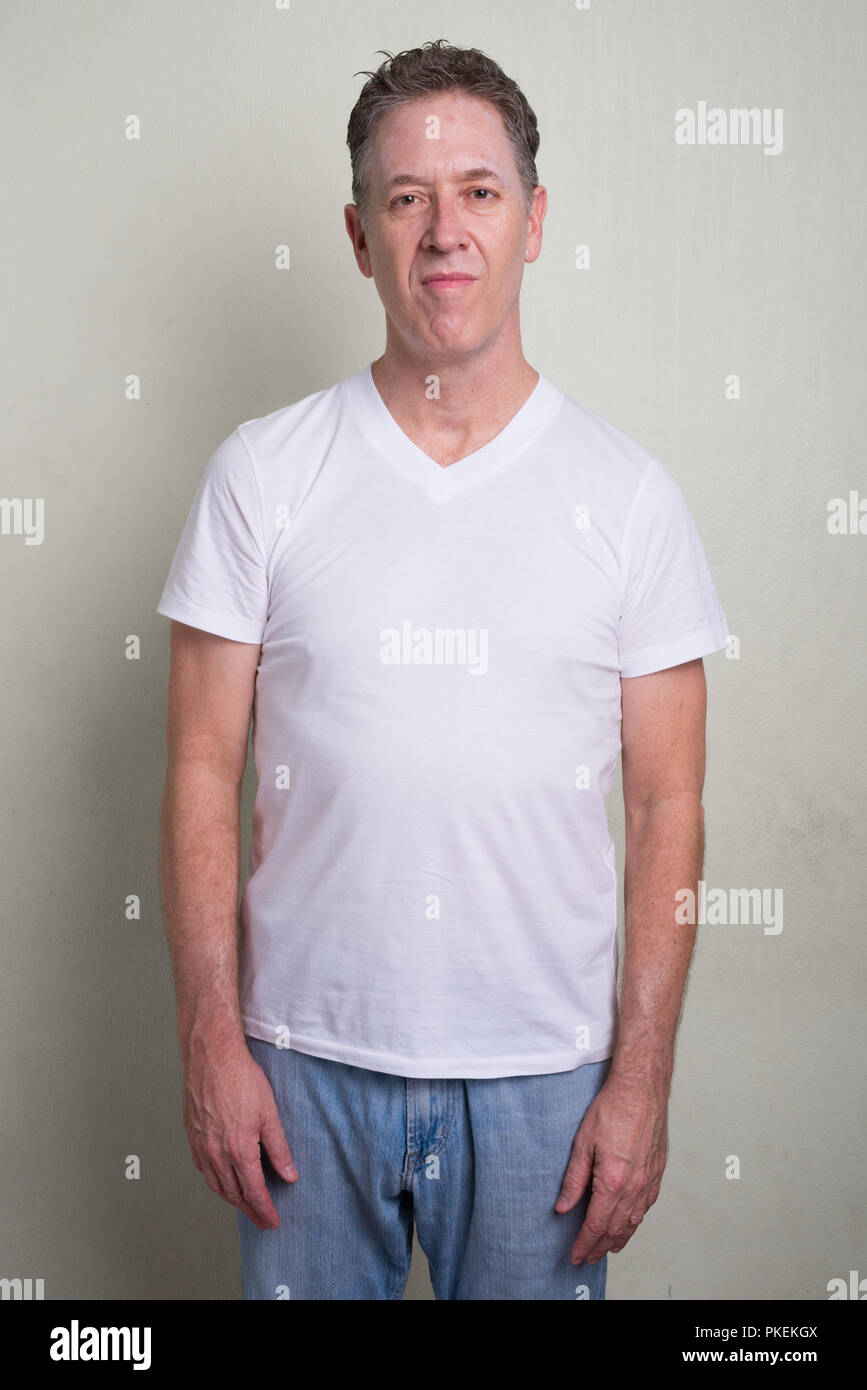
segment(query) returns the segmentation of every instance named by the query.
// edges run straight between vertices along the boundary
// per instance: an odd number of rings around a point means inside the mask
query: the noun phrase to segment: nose
[[[460,206],[450,199],[432,199],[430,207],[429,217],[423,240],[423,248],[448,252],[468,244],[468,237],[462,221]]]

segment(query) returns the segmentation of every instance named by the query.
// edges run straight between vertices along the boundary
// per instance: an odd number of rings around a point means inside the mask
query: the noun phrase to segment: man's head
[[[524,265],[538,257],[547,196],[537,181],[535,157],[540,142],[535,117],[519,87],[491,59],[475,49],[454,48],[439,40],[388,58],[368,79],[350,116],[347,139],[351,155],[353,203],[345,208],[346,223],[361,272],[374,278],[388,318],[390,334],[396,332],[413,355],[450,361],[482,349],[507,328],[517,332],[519,295]],[[473,278],[462,285],[429,279],[450,272]]]

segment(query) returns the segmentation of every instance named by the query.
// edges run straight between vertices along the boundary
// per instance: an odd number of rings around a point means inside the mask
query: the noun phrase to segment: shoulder
[[[341,381],[306,395],[265,415],[248,419],[238,424],[234,433],[243,444],[254,461],[265,464],[276,457],[283,456],[287,447],[302,444],[310,437],[323,439],[323,428],[327,428],[329,421],[336,421],[339,415],[343,383]]]
[[[628,503],[636,497],[641,486],[659,470],[665,471],[654,453],[604,416],[594,411],[559,387],[562,405],[554,420],[553,426],[562,444],[575,464],[590,470],[608,493],[618,492],[623,502]]]

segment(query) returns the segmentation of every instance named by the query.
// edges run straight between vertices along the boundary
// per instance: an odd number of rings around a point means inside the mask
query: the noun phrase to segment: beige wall
[[[864,1014],[864,536],[828,534],[828,501],[864,488],[864,6],[844,0],[593,0],[586,11],[570,3],[311,3],[70,3],[5,0],[0,91],[12,328],[4,343],[5,496],[45,499],[43,543],[0,534],[3,617],[3,1112],[2,1276],[44,1277],[46,1298],[239,1298],[235,1212],[212,1196],[191,1163],[182,1124],[172,989],[160,915],[157,862],[169,624],[154,611],[204,461],[234,427],[346,376],[382,351],[383,319],[373,284],[358,275],[341,217],[350,194],[345,120],[378,47],[395,50],[438,37],[488,50],[524,87],[543,132],[538,167],[550,199],[542,258],[526,271],[522,317],[527,358],[549,378],[658,454],[679,480],[695,516],[739,655],[706,660],[710,706],[705,879],[711,887],[783,889],[784,927],[702,926],[690,981],[672,1098],[670,1160],[659,1201],[630,1245],[610,1262],[610,1299],[827,1298],[827,1280],[867,1266],[862,1185]],[[675,110],[698,106],[783,108],[783,148],[676,145]],[[431,1297],[418,1259],[406,1297]],[[609,803],[622,867],[619,789]],[[141,1156],[141,1180],[124,1178],[126,1155]],[[291,247],[291,270],[275,269],[274,247]],[[740,1179],[725,1178],[727,1155],[740,1157]],[[575,268],[576,246],[588,245],[590,269]],[[141,399],[125,397],[129,376],[141,378]],[[139,921],[124,915],[131,894],[142,902]],[[126,139],[127,117],[140,118],[140,139]],[[740,378],[740,399],[726,398],[728,376]]]

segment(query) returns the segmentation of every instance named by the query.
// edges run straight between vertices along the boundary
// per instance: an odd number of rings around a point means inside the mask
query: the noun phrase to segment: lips
[[[431,284],[461,284],[471,282],[476,277],[461,273],[440,273],[423,278],[422,284],[426,285]]]

